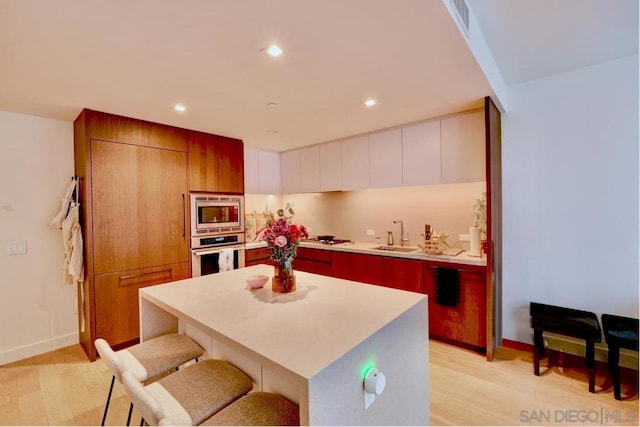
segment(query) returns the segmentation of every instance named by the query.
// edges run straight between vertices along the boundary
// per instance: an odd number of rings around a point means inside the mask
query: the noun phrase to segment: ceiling
[[[98,0],[89,2],[82,0],[1,0],[0,13],[0,109],[73,122],[83,107],[242,139],[250,145],[280,151],[390,127],[479,107],[491,88],[441,0],[182,0]],[[637,0],[468,0],[507,83],[512,84],[637,52]],[[274,41],[284,49],[284,55],[273,59],[262,50]],[[189,109],[184,114],[171,111],[175,103],[184,103]],[[629,29],[635,29],[635,47],[627,41]],[[371,97],[379,103],[368,109],[362,103]],[[593,5],[594,11],[578,13],[582,4]]]

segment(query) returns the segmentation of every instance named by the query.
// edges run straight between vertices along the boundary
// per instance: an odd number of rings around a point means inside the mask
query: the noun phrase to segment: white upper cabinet
[[[441,184],[440,120],[402,127],[402,185],[408,186]]]
[[[245,193],[250,194],[255,194],[259,193],[259,167],[258,154],[259,150],[245,145],[244,148],[244,171],[245,189]]]
[[[485,136],[484,111],[467,114],[441,119],[441,144],[442,166],[442,183],[474,182],[485,181],[486,177],[485,164]]]
[[[342,161],[341,167],[342,171],[342,190],[348,191],[351,190],[357,190],[369,188],[370,183],[369,176],[369,152],[368,135],[348,139],[341,141]]]
[[[301,192],[301,165],[300,150],[294,150],[281,153],[280,156],[281,181],[282,194],[296,194]]]
[[[302,193],[317,192],[321,191],[320,168],[320,149],[317,145],[313,147],[308,147],[300,149],[300,189]]]
[[[402,186],[403,173],[402,166],[402,134],[401,129],[394,129],[376,133],[369,135],[370,172],[370,188],[395,187]]]
[[[341,162],[342,164],[341,146],[341,142],[333,142],[319,146],[319,152],[320,160],[319,164],[320,172],[320,191],[338,191],[342,190],[342,175]]]
[[[258,194],[281,194],[281,182],[280,159],[280,153],[262,150],[258,150],[259,189]]]

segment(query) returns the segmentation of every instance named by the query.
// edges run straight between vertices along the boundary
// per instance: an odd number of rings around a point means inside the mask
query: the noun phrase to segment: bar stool
[[[174,334],[166,334],[122,350],[115,352],[103,338],[95,339],[95,346],[100,356],[113,373],[110,387],[101,424],[105,424],[114,385],[116,378],[121,384],[123,372],[130,371],[139,382],[147,382],[167,372],[176,370],[179,366],[191,360],[197,359],[204,354],[204,350],[186,335]],[[133,402],[130,406],[126,425],[129,425],[133,407]]]
[[[606,314],[602,314],[601,317],[605,338],[608,348],[608,367],[612,376],[614,387],[614,396],[616,400],[621,400],[619,365],[620,347],[638,352],[639,348],[639,321],[638,319]]]
[[[249,392],[253,387],[253,382],[248,376],[228,362],[210,359],[188,366],[153,383],[145,386],[130,372],[125,372],[122,377],[126,392],[141,413],[145,422],[150,425],[159,425],[160,421],[167,418],[178,425],[198,425],[209,417]]]
[[[300,424],[298,406],[278,394],[263,392],[251,393],[228,406],[215,414],[200,425],[205,426],[237,426],[241,425],[252,426],[292,426]]]

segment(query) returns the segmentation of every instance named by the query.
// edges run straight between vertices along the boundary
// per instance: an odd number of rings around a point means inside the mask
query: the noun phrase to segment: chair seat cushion
[[[247,375],[229,363],[221,360],[204,360],[182,369],[148,386],[147,390],[159,401],[167,416],[179,425],[197,425],[212,415],[249,392],[253,387],[253,383]]]
[[[215,414],[201,425],[207,426],[232,425],[241,425],[256,426],[260,425],[277,426],[282,426],[299,425],[299,410],[298,406],[279,395],[271,393],[261,392],[251,393]]]
[[[126,369],[134,374],[139,381],[144,382],[150,379],[166,373],[187,362],[196,358],[200,357],[204,354],[204,350],[190,338],[185,335],[179,334],[167,334],[149,340],[120,351],[117,353],[123,361]]]

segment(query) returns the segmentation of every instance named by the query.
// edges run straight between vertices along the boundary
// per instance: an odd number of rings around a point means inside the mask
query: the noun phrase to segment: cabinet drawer
[[[183,263],[167,265],[100,275],[95,277],[96,337],[104,338],[112,346],[124,343],[139,338],[139,313],[138,292],[140,288],[183,279],[190,277],[189,263]]]
[[[245,255],[245,264],[249,266],[249,263],[260,263],[261,261],[265,261],[269,260],[270,256],[270,252],[269,248],[258,248],[246,250]]]

